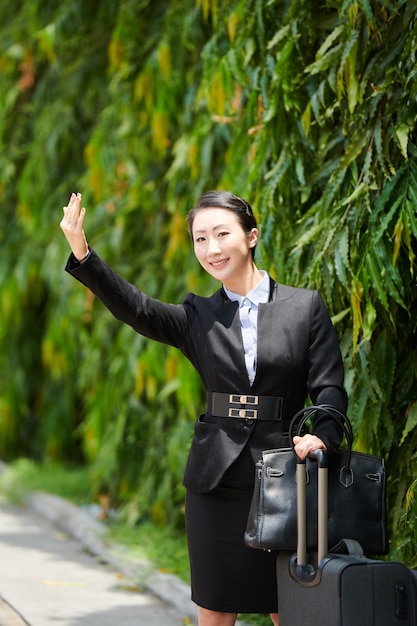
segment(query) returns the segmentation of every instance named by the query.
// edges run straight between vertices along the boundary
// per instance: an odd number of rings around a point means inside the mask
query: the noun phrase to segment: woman
[[[201,197],[187,218],[196,257],[204,269],[223,284],[209,299],[189,293],[180,305],[165,304],[144,294],[118,276],[88,246],[83,230],[85,215],[80,194],[72,194],[60,225],[73,251],[65,269],[95,293],[116,317],[147,337],[175,346],[190,360],[199,373],[207,392],[207,409],[197,420],[184,477],[186,496],[186,526],[189,549],[193,599],[198,606],[199,626],[234,626],[238,613],[270,613],[273,624],[279,624],[275,566],[276,554],[245,547],[243,539],[254,483],[254,465],[265,448],[288,447],[288,427],[291,417],[303,407],[308,394],[314,404],[332,404],[344,413],[347,403],[343,383],[343,365],[335,332],[319,292],[289,287],[276,283],[255,265],[254,254],[258,238],[258,230],[250,204],[229,192],[211,191]],[[317,448],[333,450],[341,443],[337,427],[325,418],[316,418],[312,433],[294,439],[296,452],[302,459]]]

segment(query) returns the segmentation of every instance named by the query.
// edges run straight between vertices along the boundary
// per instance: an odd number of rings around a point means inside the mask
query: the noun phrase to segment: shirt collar
[[[247,299],[251,301],[251,303],[257,306],[261,303],[268,302],[269,298],[270,284],[269,276],[265,270],[259,270],[262,275],[262,279],[260,283],[245,296],[236,293],[229,290],[224,286],[223,287],[226,294],[231,301],[238,301],[239,307],[242,306],[244,300]]]

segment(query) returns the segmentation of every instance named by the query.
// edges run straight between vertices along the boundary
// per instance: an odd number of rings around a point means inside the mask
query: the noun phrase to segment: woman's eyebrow
[[[214,226],[212,229],[212,231],[218,230],[224,228],[228,228],[230,227],[226,224],[219,224],[221,225]],[[195,234],[200,233],[205,233],[207,229],[198,229],[194,231]]]

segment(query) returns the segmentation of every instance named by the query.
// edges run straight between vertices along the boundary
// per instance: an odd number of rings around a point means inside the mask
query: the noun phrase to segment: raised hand
[[[83,227],[86,211],[85,207],[81,208],[81,201],[82,197],[80,193],[72,193],[68,205],[63,207],[64,215],[60,223],[60,226],[69,244],[74,255],[78,261],[82,261],[87,255],[89,251],[87,241],[84,232]]]

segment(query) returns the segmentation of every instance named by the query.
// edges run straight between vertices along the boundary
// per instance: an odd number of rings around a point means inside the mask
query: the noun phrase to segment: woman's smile
[[[229,259],[221,259],[223,260],[215,261],[211,261],[210,264],[214,267],[219,267],[225,264],[228,260]]]

